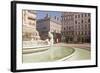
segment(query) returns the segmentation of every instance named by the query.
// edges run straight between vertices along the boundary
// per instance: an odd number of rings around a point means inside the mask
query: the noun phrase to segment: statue
[[[50,46],[52,46],[54,42],[53,35],[50,31],[48,34],[48,35],[50,39]]]

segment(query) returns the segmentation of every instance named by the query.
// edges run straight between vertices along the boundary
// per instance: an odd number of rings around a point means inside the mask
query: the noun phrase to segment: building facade
[[[62,19],[61,18],[62,26],[62,41],[67,42],[78,42],[82,43],[86,42],[90,42],[91,38],[90,40],[91,36],[91,32],[90,34],[91,31],[91,27],[90,29],[91,25],[91,20],[90,22],[91,18],[90,20],[91,16],[91,14],[89,13],[83,13],[79,12],[81,13],[77,12],[63,12],[61,17]]]
[[[23,21],[23,34],[22,32],[23,41],[32,41],[30,40],[36,41],[40,39],[38,31],[36,29],[36,20],[37,14],[36,16],[36,11],[28,10],[24,10],[22,11],[23,19],[22,17]]]
[[[37,22],[37,29],[39,32],[42,40],[43,39],[44,40],[48,38],[48,32],[51,32],[53,34],[55,42],[58,42],[56,41],[60,42],[61,40],[61,24],[60,19],[55,16],[56,17],[49,17],[48,14],[42,19],[39,19]]]

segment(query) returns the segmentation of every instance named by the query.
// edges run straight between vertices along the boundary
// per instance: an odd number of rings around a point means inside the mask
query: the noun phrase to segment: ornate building
[[[23,37],[23,41],[33,41],[31,40],[36,41],[40,39],[37,29],[36,31],[36,20],[37,14],[36,16],[36,11],[30,10],[24,10],[22,11],[23,19],[23,35],[22,33]]]
[[[91,31],[91,27],[90,29],[91,26],[91,22],[90,20],[91,16],[90,13],[83,13],[79,12],[81,13],[77,12],[63,12],[61,18],[62,16],[62,21],[61,19],[62,25],[62,40],[65,42],[82,42],[80,43],[85,42],[90,42],[91,38],[90,40],[91,36],[91,32],[90,34]]]

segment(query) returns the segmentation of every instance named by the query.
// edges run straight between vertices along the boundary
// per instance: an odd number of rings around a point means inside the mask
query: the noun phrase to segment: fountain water
[[[50,39],[50,46],[52,46],[54,42],[53,38],[53,34],[50,32],[49,31],[48,35]]]
[[[53,54],[53,50],[52,47],[54,43],[53,35],[50,31],[48,34],[48,35],[50,39],[50,50],[49,48],[50,52],[50,56],[52,60],[54,56]]]

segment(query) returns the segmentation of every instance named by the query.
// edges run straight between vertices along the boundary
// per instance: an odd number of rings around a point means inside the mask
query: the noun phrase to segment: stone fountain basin
[[[30,63],[34,62],[32,63],[37,62],[48,62],[51,61],[49,62],[53,61],[57,61],[66,57],[68,57],[74,53],[75,51],[75,49],[71,48],[67,48],[63,46],[59,47],[54,46],[56,47],[52,46],[54,47],[47,46],[49,47],[46,47],[38,48],[37,51],[33,52],[27,52],[26,54],[24,49],[23,56],[23,63]],[[45,51],[44,52],[44,50],[45,50]]]
[[[22,54],[23,53],[24,54],[28,54],[32,53],[41,52],[49,49],[50,45],[46,45],[44,46],[37,46],[32,48],[32,47],[23,48]]]

